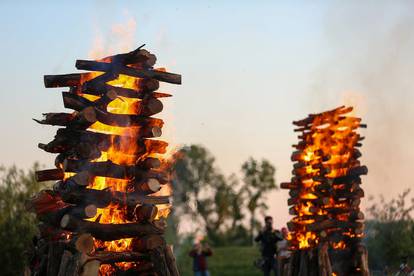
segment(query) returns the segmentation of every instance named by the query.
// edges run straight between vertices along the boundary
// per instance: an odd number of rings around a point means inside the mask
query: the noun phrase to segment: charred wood
[[[76,68],[81,70],[96,71],[111,72],[113,71],[126,75],[139,78],[146,78],[144,79],[153,78],[162,81],[175,84],[181,84],[181,75],[150,69],[138,69],[120,64],[116,64],[111,63],[94,61],[82,60],[76,60]]]
[[[90,233],[94,237],[100,240],[105,241],[109,241],[121,239],[126,238],[130,238],[138,236],[142,236],[152,234],[162,234],[164,231],[164,229],[158,227],[154,224],[146,223],[136,223],[114,224],[104,224],[76,219],[75,217],[68,215],[64,215],[59,225],[64,229],[74,232],[83,233]]]

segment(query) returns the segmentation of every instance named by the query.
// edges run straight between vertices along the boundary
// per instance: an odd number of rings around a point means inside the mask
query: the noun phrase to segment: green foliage
[[[36,231],[36,221],[34,215],[25,210],[25,202],[29,197],[42,188],[42,185],[36,182],[34,176],[34,171],[40,167],[36,163],[33,168],[27,172],[16,168],[15,166],[8,168],[0,167],[0,245],[0,265],[2,275],[20,275],[25,265],[26,259],[23,252],[28,248]]]
[[[236,190],[238,183],[234,175],[228,178],[222,175],[215,166],[215,159],[204,147],[197,145],[193,145],[183,148],[176,154],[176,161],[173,167],[174,175],[173,186],[174,184],[174,202],[175,216],[188,215],[192,217],[193,222],[198,222],[202,227],[206,233],[209,240],[215,245],[224,245],[231,242],[237,242],[239,245],[245,243],[247,235],[242,223],[244,217],[242,209],[243,205],[243,196],[240,192]]]
[[[255,276],[264,275],[261,271],[253,265],[253,261],[259,257],[259,252],[258,248],[249,246],[231,246],[225,247],[212,248],[214,255],[208,258],[208,266],[211,275],[227,276],[242,275]],[[191,244],[189,244],[184,248],[180,248],[180,253],[177,258],[178,267],[182,276],[193,276],[192,267],[192,258],[188,257],[188,253],[191,248]]]
[[[372,204],[367,210],[371,218],[366,224],[366,236],[365,241],[369,254],[369,260],[370,266],[376,269],[381,269],[385,266],[396,268],[400,264],[402,256],[409,256],[412,263],[414,257],[414,223],[411,217],[411,212],[414,208],[414,202],[407,204],[407,200],[410,190],[406,190],[396,198],[387,202],[381,195],[380,202]]]
[[[266,203],[266,194],[272,190],[277,189],[276,183],[274,175],[276,170],[272,164],[268,160],[263,160],[259,162],[252,158],[245,162],[242,166],[242,171],[244,178],[244,183],[242,190],[246,197],[247,203],[247,208],[250,214],[250,234],[252,238],[254,230],[257,230],[260,224],[256,218],[256,212],[258,211],[262,213],[262,214],[268,209],[268,205]]]
[[[275,169],[268,160],[257,161],[251,158],[242,165],[243,181],[242,186],[234,174],[227,178],[221,174],[215,165],[215,159],[204,147],[197,145],[191,145],[181,149],[176,155],[173,171],[175,176],[173,181],[174,189],[174,215],[180,217],[184,215],[190,216],[192,220],[200,225],[213,245],[246,245],[251,243],[253,230],[259,228],[259,223],[256,218],[256,212],[264,213],[268,208],[266,201],[266,194],[270,191],[277,188],[274,177]],[[246,210],[250,215],[250,234],[244,225]]]

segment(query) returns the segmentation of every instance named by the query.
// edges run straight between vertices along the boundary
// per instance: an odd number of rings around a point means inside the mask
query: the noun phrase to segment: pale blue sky
[[[55,128],[36,124],[30,119],[44,112],[64,110],[59,89],[43,89],[43,74],[73,73],[76,58],[87,58],[97,37],[103,37],[105,47],[111,48],[118,43],[118,37],[112,34],[111,26],[135,20],[134,47],[146,43],[149,50],[157,54],[158,64],[183,75],[183,86],[164,85],[161,90],[173,92],[174,97],[167,100],[165,115],[168,135],[176,144],[201,143],[208,147],[217,158],[217,163],[225,173],[238,172],[241,163],[250,156],[269,159],[278,167],[278,181],[289,180],[292,166],[290,162],[291,145],[296,141],[291,121],[304,117],[307,113],[322,111],[344,103],[357,103],[358,113],[370,127],[362,132],[368,137],[362,150],[370,172],[364,183],[368,194],[386,193],[391,196],[412,185],[411,169],[414,152],[412,145],[413,103],[414,41],[414,5],[408,1],[153,1],[34,1],[12,1],[2,0],[0,4],[1,61],[0,78],[2,85],[0,100],[2,135],[0,146],[0,163],[27,167],[37,160],[49,167],[53,166],[53,156],[37,149],[37,142],[48,142],[53,136]],[[287,218],[286,191],[269,196],[273,214],[279,217],[278,224]]]

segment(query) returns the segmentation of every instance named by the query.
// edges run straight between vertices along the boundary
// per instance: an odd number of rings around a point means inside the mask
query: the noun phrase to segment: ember
[[[39,144],[39,148],[52,153],[58,153],[55,163],[57,168],[35,172],[38,181],[58,180],[52,190],[43,191],[33,198],[29,205],[43,223],[41,238],[45,245],[39,256],[45,256],[33,270],[51,275],[77,275],[82,271],[91,275],[117,275],[124,271],[154,273],[158,275],[178,275],[173,254],[162,236],[165,228],[164,219],[169,215],[169,180],[167,142],[153,139],[161,136],[162,120],[152,117],[164,109],[160,99],[171,95],[157,92],[159,81],[181,84],[181,76],[167,72],[163,69],[153,69],[157,57],[140,47],[132,52],[108,57],[95,61],[78,60],[75,68],[93,72],[62,75],[49,75],[44,78],[46,87],[70,87],[68,92],[62,92],[64,107],[76,110],[72,113],[46,113],[43,120],[35,120],[42,124],[65,126],[57,130],[54,140],[46,144]]]
[[[365,248],[360,244],[363,233],[363,221],[364,216],[359,207],[361,199],[365,194],[360,186],[361,182],[360,176],[367,174],[367,167],[360,164],[359,158],[361,154],[357,148],[361,146],[360,141],[364,139],[355,130],[359,127],[367,127],[361,123],[361,119],[347,115],[353,108],[340,107],[336,109],[318,114],[312,114],[302,120],[292,123],[298,127],[295,131],[300,132],[298,144],[293,146],[296,150],[291,157],[292,161],[296,162],[292,172],[294,176],[290,183],[281,183],[281,188],[290,190],[288,204],[293,206],[288,210],[290,214],[294,216],[288,224],[290,245],[295,252],[292,258],[290,267],[292,275],[314,275],[311,273],[321,273],[318,275],[368,275]]]

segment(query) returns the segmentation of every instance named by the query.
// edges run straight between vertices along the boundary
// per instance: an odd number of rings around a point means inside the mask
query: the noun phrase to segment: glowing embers
[[[362,235],[363,225],[361,221],[363,215],[359,209],[360,198],[365,195],[360,187],[361,181],[360,176],[367,173],[366,167],[361,165],[358,159],[361,155],[357,148],[362,144],[358,143],[364,138],[355,132],[358,127],[365,127],[359,118],[346,115],[352,111],[351,107],[342,107],[319,114],[312,114],[302,120],[293,123],[299,128],[294,130],[300,132],[298,144],[293,146],[297,149],[290,158],[295,162],[293,172],[294,178],[288,183],[282,183],[281,187],[290,190],[288,204],[292,206],[289,213],[295,216],[288,224],[290,232],[289,239],[292,249],[304,249],[317,247],[320,242],[328,242],[333,249],[339,250],[344,249],[350,244],[357,243]]]

